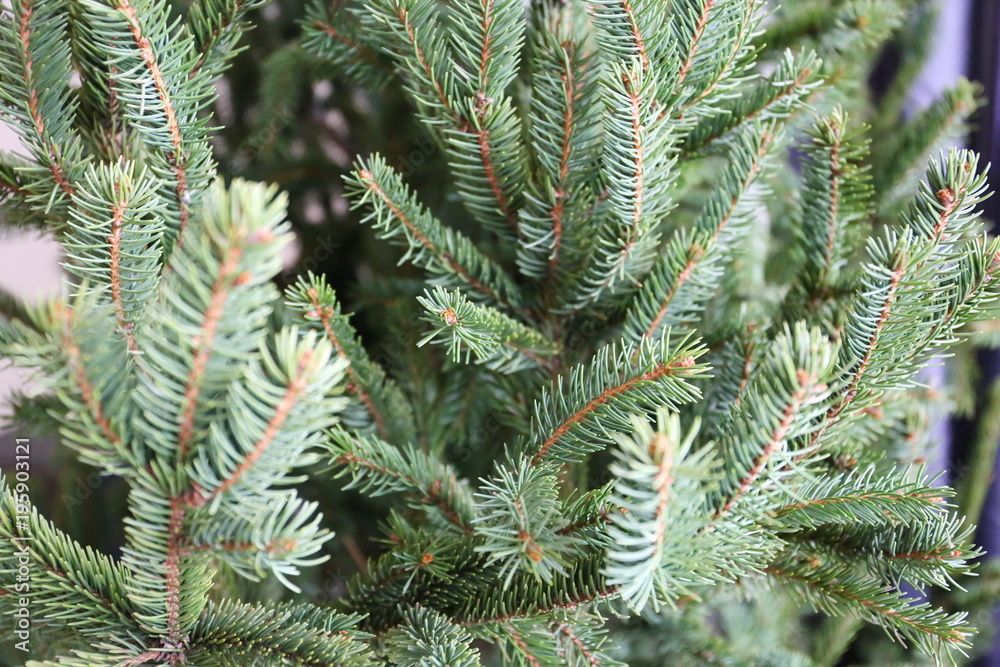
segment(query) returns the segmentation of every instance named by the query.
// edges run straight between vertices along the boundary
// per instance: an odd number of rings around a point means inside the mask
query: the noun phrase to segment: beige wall
[[[14,235],[0,229],[0,287],[28,300],[37,300],[58,291],[61,283],[60,254],[58,245],[51,239],[38,234]],[[7,368],[5,362],[0,362],[0,431],[5,427],[6,408],[11,391],[25,388],[26,374],[16,369]],[[11,130],[0,123],[0,150],[16,150],[18,145],[17,138]]]

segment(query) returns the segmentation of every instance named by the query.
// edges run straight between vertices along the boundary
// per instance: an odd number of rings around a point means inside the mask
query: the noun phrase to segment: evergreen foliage
[[[23,140],[25,156],[0,158],[5,217],[55,233],[66,251],[68,294],[36,307],[0,293],[0,353],[12,363],[35,370],[43,388],[19,407],[18,417],[59,423],[60,439],[88,465],[128,485],[123,544],[114,558],[85,547],[36,511],[16,468],[0,486],[0,609],[29,597],[36,631],[54,639],[31,665],[554,665],[691,664],[708,654],[727,664],[829,664],[849,649],[861,619],[934,660],[959,660],[976,631],[965,612],[922,592],[961,588],[980,554],[948,490],[899,457],[924,368],[960,343],[997,298],[1000,244],[981,233],[975,207],[986,194],[986,170],[970,151],[935,151],[976,109],[975,87],[963,83],[885,142],[853,118],[888,123],[895,97],[877,115],[854,103],[867,57],[923,11],[899,0],[796,3],[763,23],[770,6],[759,0],[473,0],[366,0],[310,6],[299,41],[274,56],[268,85],[301,68],[368,86],[400,89],[448,172],[425,194],[380,154],[359,157],[342,190],[375,238],[401,249],[398,273],[368,278],[363,294],[389,303],[361,319],[349,317],[327,279],[307,272],[281,293],[274,284],[291,231],[286,199],[277,186],[216,177],[208,109],[257,2],[205,0],[180,13],[166,0],[16,0],[0,22],[0,109]],[[382,544],[355,546],[356,572],[332,602],[314,594],[315,567],[337,551],[329,528],[353,502],[382,517]],[[800,612],[798,602],[833,617],[805,647],[775,627]],[[387,360],[367,333],[405,341]],[[279,97],[272,88],[265,108],[280,125]],[[23,566],[33,573],[28,593],[17,587]]]

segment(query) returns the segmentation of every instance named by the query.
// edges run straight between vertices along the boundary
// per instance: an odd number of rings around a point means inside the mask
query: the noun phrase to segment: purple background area
[[[959,40],[943,39],[938,42],[966,43],[970,45],[965,73],[983,85],[988,103],[977,118],[977,129],[970,138],[970,145],[982,154],[984,162],[992,163],[995,169],[1000,161],[1000,105],[997,100],[1000,87],[1000,2],[993,0],[962,1],[946,0],[942,5],[944,14],[959,12],[967,14],[970,19],[965,32],[956,34]],[[987,552],[987,558],[1000,556],[1000,485],[995,481],[1000,475],[1000,465],[994,462],[994,480],[980,520],[977,541]],[[987,350],[979,356],[983,379],[980,389],[982,393],[1000,374],[1000,350]],[[962,465],[963,449],[972,425],[956,422],[952,428],[951,454],[954,465]],[[994,234],[1000,231],[1000,195],[995,195],[983,206],[987,219],[992,222]],[[982,667],[1000,667],[1000,642],[995,641],[992,649],[976,663]],[[948,57],[943,55],[933,59],[928,70],[933,73],[939,66],[943,68],[952,66]],[[1000,610],[994,613],[994,626],[1000,628]],[[949,76],[953,70],[941,69],[939,76]],[[992,183],[995,190],[998,182],[994,171]]]

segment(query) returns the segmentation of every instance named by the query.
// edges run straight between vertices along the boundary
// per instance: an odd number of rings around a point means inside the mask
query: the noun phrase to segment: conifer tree
[[[402,665],[831,664],[866,620],[933,660],[958,660],[976,632],[964,610],[919,592],[960,588],[980,554],[947,489],[899,455],[922,369],[955,347],[997,296],[1000,244],[982,234],[975,206],[987,195],[986,168],[970,151],[935,151],[976,107],[974,87],[966,84],[873,148],[859,116],[886,127],[894,121],[889,105],[872,115],[856,95],[863,53],[897,34],[912,2],[802,3],[766,24],[762,0],[473,0],[361,0],[311,8],[299,45],[279,54],[286,69],[307,65],[366,86],[400,89],[447,172],[425,194],[378,153],[357,157],[343,189],[361,221],[406,267],[368,280],[366,292],[391,305],[372,307],[364,326],[403,341],[386,353],[368,342],[326,277],[306,272],[281,294],[273,283],[290,237],[285,198],[276,186],[217,177],[209,107],[256,3],[204,0],[181,13],[165,0],[15,0],[0,24],[0,99],[26,150],[0,163],[5,222],[55,233],[66,251],[67,294],[39,307],[1,298],[0,345],[4,359],[36,371],[44,390],[17,406],[20,418],[58,423],[60,440],[85,463],[128,484],[123,545],[114,556],[88,549],[38,512],[17,470],[7,471],[0,514],[0,604],[9,622],[22,597],[31,608],[33,665]],[[381,509],[381,539],[334,601],[318,599],[309,574],[331,553],[336,514],[352,502]],[[802,606],[832,616],[810,642],[791,642],[764,617],[793,617]]]

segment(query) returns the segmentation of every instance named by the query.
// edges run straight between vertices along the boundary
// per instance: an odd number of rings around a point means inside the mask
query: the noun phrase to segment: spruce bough
[[[785,595],[831,615],[864,618],[932,657],[951,658],[971,645],[967,616],[906,592],[914,587],[955,587],[979,554],[943,487],[894,459],[895,407],[909,400],[921,370],[955,343],[996,297],[1000,245],[982,234],[974,207],[986,194],[985,170],[967,150],[924,156],[976,106],[966,85],[902,131],[899,150],[923,171],[901,164],[871,175],[865,135],[839,106],[830,66],[806,47],[779,52],[761,39],[792,47],[824,23],[805,11],[762,34],[763,3],[755,0],[593,0],[589,2],[374,0],[310,9],[301,44],[344,76],[371,87],[397,80],[449,166],[449,184],[468,220],[461,228],[443,222],[379,154],[358,159],[345,190],[364,223],[427,277],[417,294],[403,280],[386,283],[416,316],[402,325],[419,340],[385,367],[370,355],[326,279],[307,273],[281,296],[272,283],[291,235],[276,187],[215,177],[206,107],[256,3],[198,2],[178,21],[163,0],[16,0],[0,26],[0,96],[26,153],[0,162],[6,224],[49,229],[65,247],[69,294],[37,308],[3,297],[0,344],[5,359],[37,371],[45,390],[18,408],[47,414],[80,460],[129,483],[124,545],[115,559],[81,547],[33,509],[8,472],[0,521],[0,605],[16,604],[18,566],[28,562],[34,629],[60,639],[44,665],[352,665],[619,664],[741,650],[719,640],[705,616],[736,592],[766,600]],[[295,594],[302,569],[322,563],[331,537],[316,506],[291,485],[306,477],[390,500],[385,543],[335,602],[241,600],[231,574],[256,582],[272,576]],[[867,8],[887,35],[899,25],[903,3],[851,3],[837,15],[838,31],[877,42],[881,33],[854,15]],[[796,205],[782,208],[775,193],[793,147],[799,157]],[[455,454],[479,446],[486,473],[469,479]],[[792,232],[769,258],[769,211]],[[655,653],[636,628],[671,634],[677,644]],[[767,647],[780,665],[811,658],[795,647]],[[473,435],[489,416],[494,425],[487,445]]]

